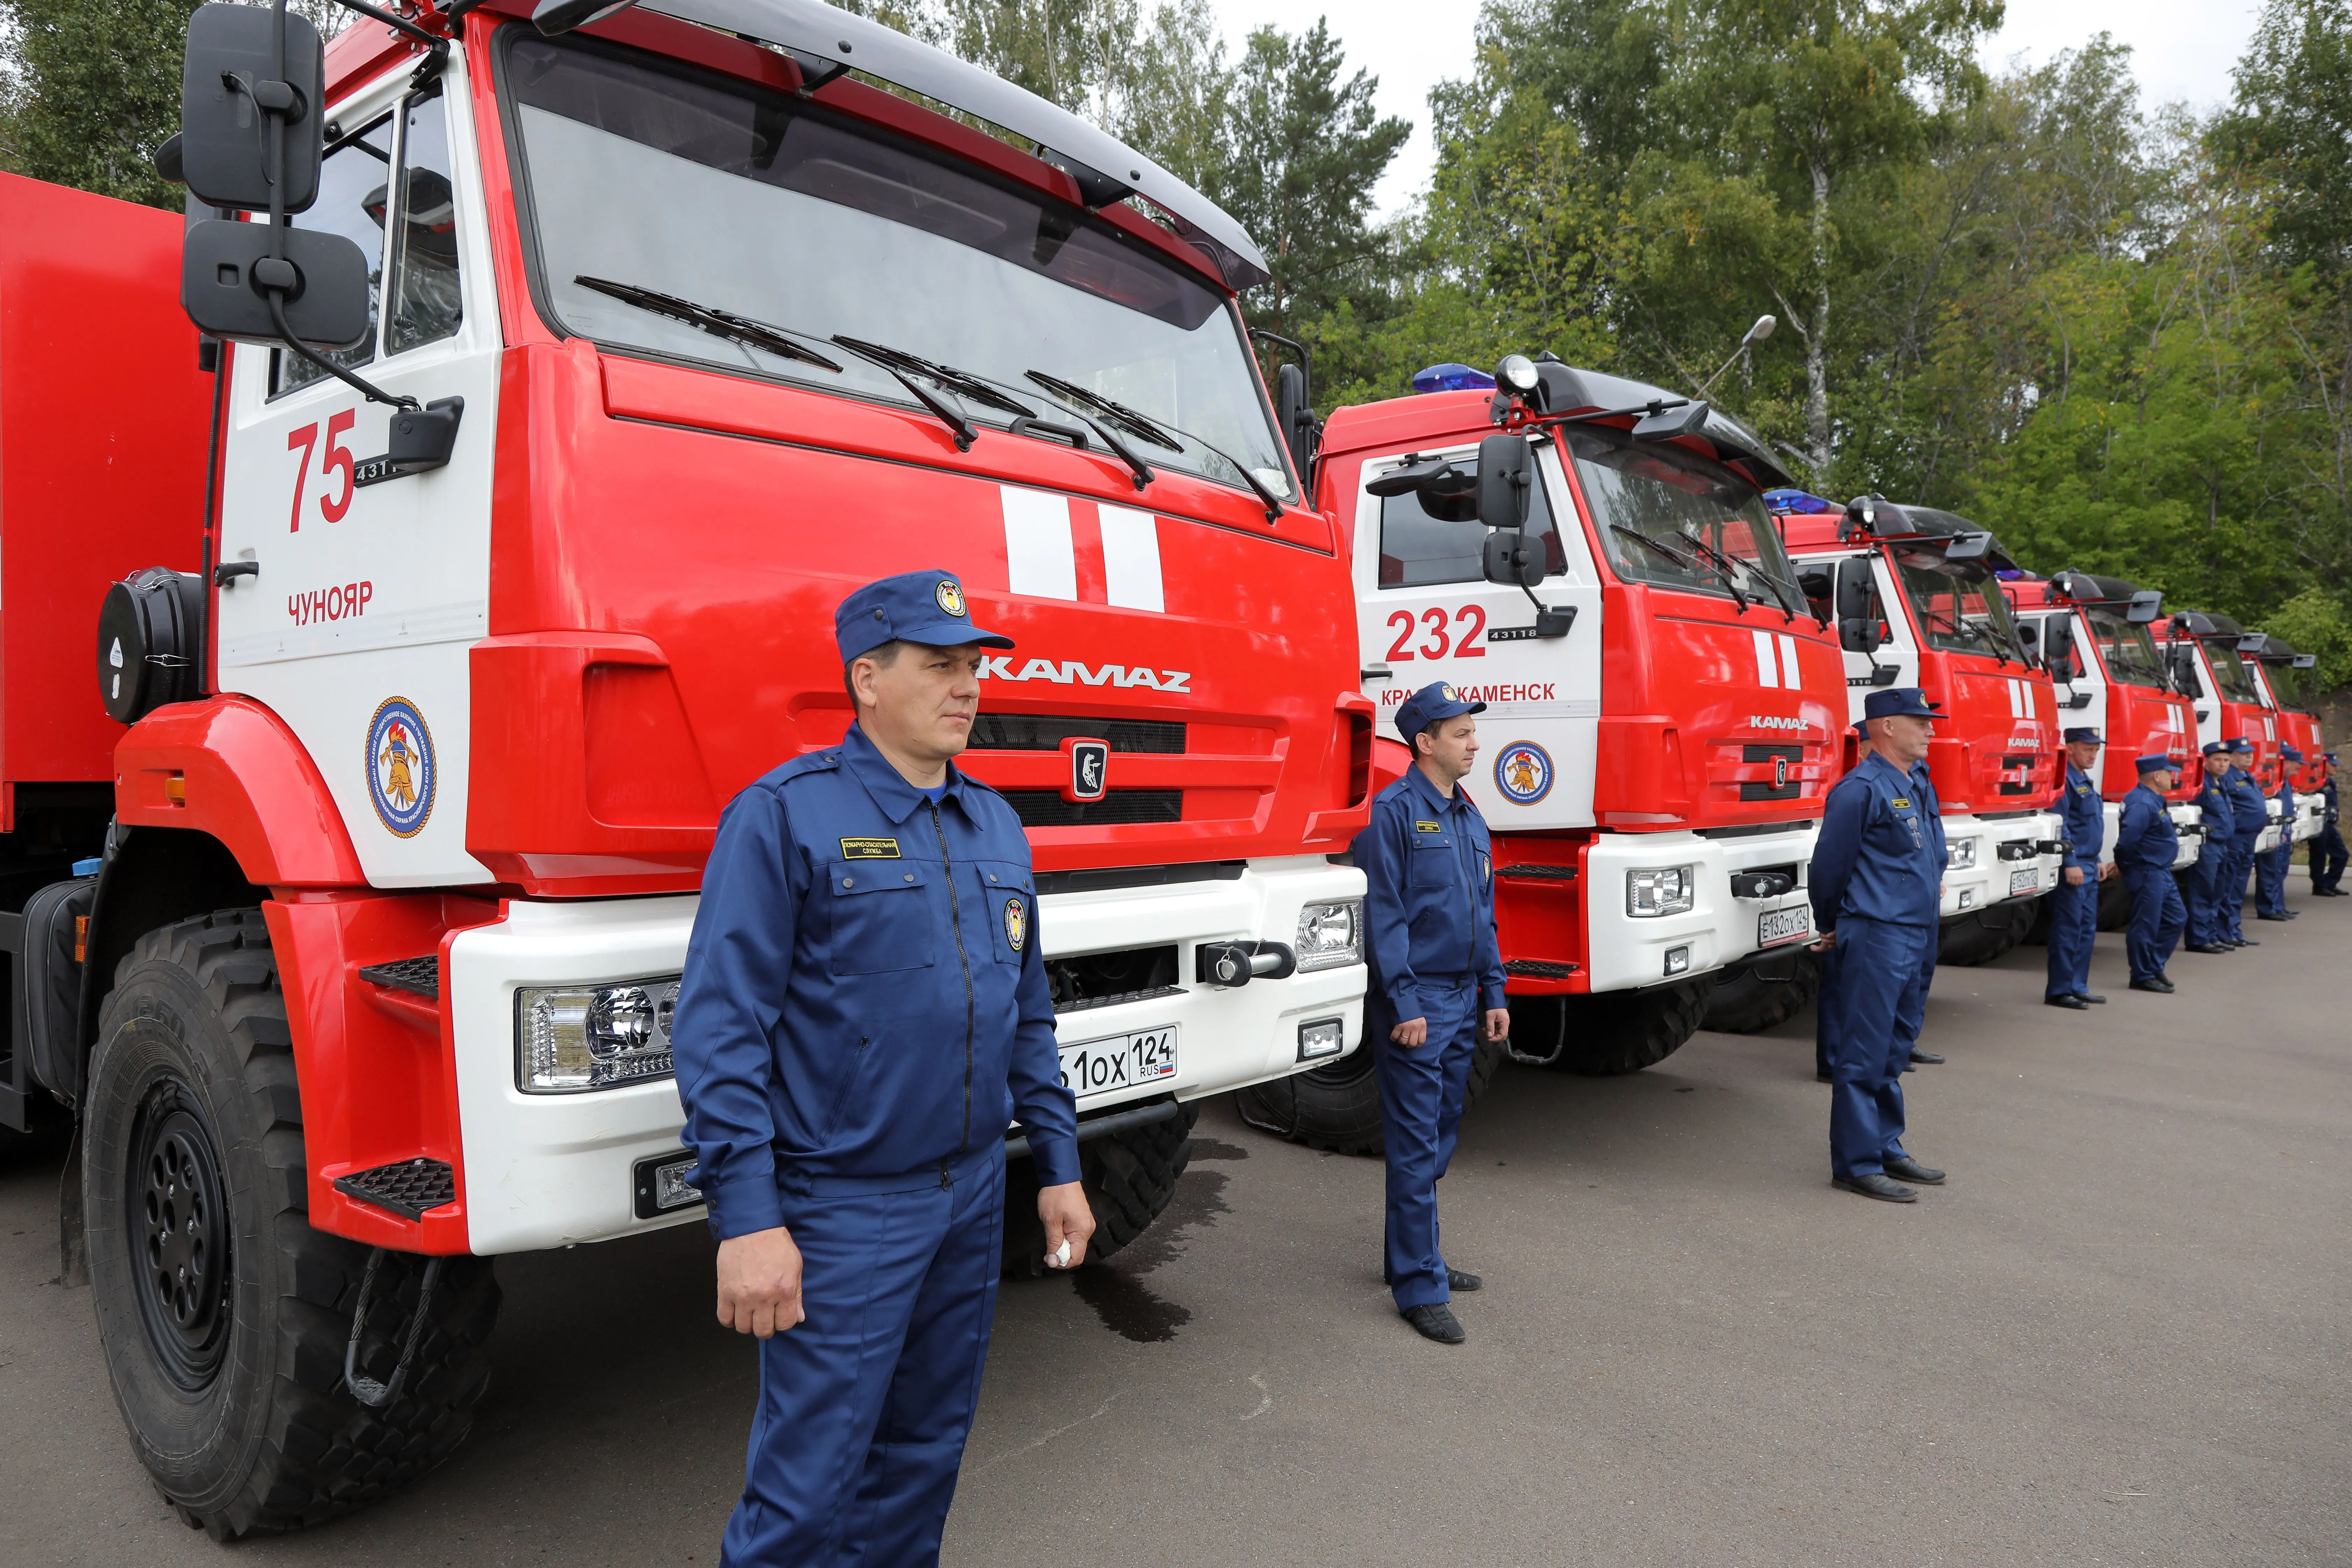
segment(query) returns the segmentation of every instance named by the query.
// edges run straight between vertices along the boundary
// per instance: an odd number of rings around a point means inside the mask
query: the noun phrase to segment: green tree
[[[2235,71],[2236,100],[2210,128],[2210,142],[2223,163],[2242,171],[2261,170],[2270,176],[2279,199],[2272,227],[2274,240],[2292,259],[2315,261],[2335,270],[2352,266],[2352,0],[2269,0],[2249,48]]]

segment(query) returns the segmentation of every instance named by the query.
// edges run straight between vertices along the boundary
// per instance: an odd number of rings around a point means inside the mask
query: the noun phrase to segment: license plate
[[[2039,868],[2012,870],[2010,880],[2010,891],[2011,895],[2037,890],[2039,887]]]
[[[1773,947],[1801,939],[1811,933],[1810,906],[1800,905],[1792,908],[1765,911],[1759,915],[1757,944],[1759,949]]]
[[[1102,1094],[1173,1079],[1177,1072],[1177,1026],[1172,1025],[1059,1047],[1059,1058],[1063,1082],[1080,1100]]]

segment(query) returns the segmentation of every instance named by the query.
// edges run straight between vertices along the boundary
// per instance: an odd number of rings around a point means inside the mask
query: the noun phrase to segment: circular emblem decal
[[[959,584],[951,580],[941,580],[935,588],[935,598],[941,610],[950,616],[962,617],[966,613],[965,603]]]
[[[1003,908],[1003,924],[1008,943],[1013,952],[1018,953],[1024,951],[1026,938],[1027,912],[1023,900],[1017,896],[1007,899]]]
[[[373,803],[382,823],[390,832],[404,838],[413,837],[424,827],[432,809],[438,773],[429,731],[415,706],[404,698],[392,698],[378,707],[368,729],[366,767]]]
[[[1442,684],[1441,688],[1442,697],[1448,701],[1456,701],[1461,700],[1456,689],[1450,684]]]
[[[1508,800],[1520,805],[1533,805],[1546,797],[1555,779],[1552,761],[1543,748],[1532,742],[1517,742],[1507,744],[1498,754],[1493,772],[1497,790]]]

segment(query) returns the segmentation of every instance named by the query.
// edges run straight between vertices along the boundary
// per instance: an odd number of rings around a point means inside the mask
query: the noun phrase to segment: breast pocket
[[[1455,850],[1451,835],[1415,835],[1412,851],[1407,858],[1406,880],[1408,886],[1415,888],[1439,888],[1454,883],[1457,879]]]
[[[940,872],[935,865],[916,861],[867,859],[830,863],[827,877],[832,925],[828,956],[830,973],[837,977],[921,969],[934,964],[936,945],[933,907],[940,894],[935,884]]]
[[[992,933],[992,949],[999,962],[1018,966],[1037,939],[1036,923],[1037,913],[1033,877],[1030,869],[1013,862],[977,862],[977,866]]]

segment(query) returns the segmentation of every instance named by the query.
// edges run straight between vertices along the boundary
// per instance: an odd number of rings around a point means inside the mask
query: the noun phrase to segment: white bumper
[[[2176,804],[2168,806],[2168,813],[2174,824],[2178,841],[2178,849],[2173,868],[2176,871],[2194,863],[2200,856],[2204,842],[2200,806],[2194,804]],[[2192,827],[2198,831],[2192,833],[2185,831]]]
[[[1804,931],[1811,930],[1807,894],[1807,871],[1819,825],[1808,820],[1759,834],[1712,837],[1691,832],[1601,835],[1587,853],[1585,865],[1590,989],[1597,993],[1654,985],[1716,970],[1758,952],[1761,923],[1768,911],[1805,910]],[[1635,919],[1627,910],[1627,874],[1634,868],[1693,866],[1696,884],[1694,908],[1687,913]],[[1796,884],[1785,893],[1764,899],[1737,897],[1731,888],[1734,874],[1768,868],[1793,868]],[[1687,950],[1685,967],[1669,967],[1676,950]],[[1801,934],[1774,944],[1794,946],[1803,940]]]
[[[2293,842],[2301,843],[2318,836],[2324,826],[2324,797],[2315,792],[2296,795],[2297,818],[2293,830]]]
[[[2063,862],[2063,855],[2034,853],[2004,859],[2002,847],[2042,841],[2058,841],[2063,837],[2063,818],[2059,813],[2046,812],[1990,819],[1971,814],[1948,814],[1942,818],[1948,853],[1957,857],[1964,841],[1976,840],[1975,865],[1947,868],[1943,882],[1940,915],[1946,920],[2016,900],[2036,897],[2056,886]]]
[[[684,1113],[674,1082],[667,1079],[590,1093],[527,1096],[516,1088],[516,991],[520,986],[613,982],[680,973],[698,899],[683,897],[556,903],[513,900],[501,921],[464,931],[452,943],[448,965],[470,1249],[483,1255],[547,1248],[666,1227],[703,1216],[698,1205],[638,1220],[633,1197],[635,1162],[678,1150]],[[1305,903],[1363,896],[1363,873],[1312,857],[1254,862],[1236,879],[1041,897],[1039,929],[1045,957],[1177,943],[1181,994],[1066,1014],[1057,1018],[1057,1037],[1066,1045],[1174,1023],[1180,1028],[1178,1099],[1199,1098],[1296,1071],[1299,1025],[1339,1017],[1347,1042],[1360,1041],[1366,968],[1360,963],[1222,990],[1196,984],[1194,947],[1202,941],[1257,939],[1292,944]],[[1155,1085],[1086,1099],[1081,1113],[1169,1090]]]
[[[2294,825],[2284,823],[2284,805],[2274,796],[2266,796],[2265,800],[2266,815],[2266,825],[2257,840],[2255,850],[2257,854],[2267,853],[2277,848],[2283,841],[2283,832],[2291,831]]]

